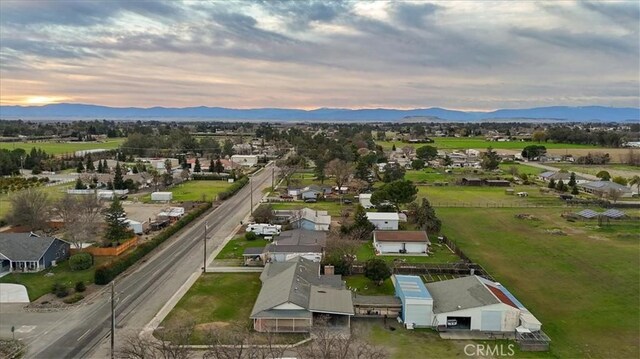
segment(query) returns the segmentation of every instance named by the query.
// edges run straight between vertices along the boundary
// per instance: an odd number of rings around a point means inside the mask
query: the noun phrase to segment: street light
[[[204,236],[203,240],[204,244],[203,261],[203,273],[206,273],[206,261],[207,257],[206,242],[207,237],[208,221],[205,221],[204,232]]]

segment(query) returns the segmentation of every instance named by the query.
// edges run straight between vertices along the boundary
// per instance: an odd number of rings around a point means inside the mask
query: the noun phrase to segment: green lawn
[[[515,162],[516,163],[501,163],[498,168],[506,174],[511,175],[510,171],[512,167],[516,168],[519,174],[525,173],[529,176],[536,176],[545,171],[542,169]]]
[[[86,270],[76,271],[72,271],[69,266],[69,261],[63,261],[56,266],[38,273],[13,273],[0,278],[0,283],[13,283],[25,285],[29,295],[30,300],[33,301],[45,294],[50,293],[52,285],[57,282],[65,284],[70,288],[74,287],[76,282],[82,281],[86,284],[93,283],[94,277],[94,272],[96,267],[111,260],[111,257],[94,257],[95,261],[94,266]],[[53,273],[53,276],[44,276],[48,273]]]
[[[269,244],[271,242],[260,238],[252,241],[248,241],[244,239],[244,235],[240,235],[229,241],[216,257],[216,259],[243,259],[242,254],[246,248],[257,247],[263,247]]]
[[[259,279],[260,273],[220,273],[216,274],[203,274],[182,298],[160,325],[166,328],[178,327],[186,320],[193,320],[196,324],[196,331],[194,337],[193,344],[201,344],[209,328],[219,328],[230,324],[237,323],[250,327],[250,321],[249,316],[261,287],[261,283]]]
[[[0,149],[5,149],[12,150],[18,148],[22,148],[29,152],[33,147],[40,148],[48,154],[58,154],[73,153],[76,151],[94,149],[114,149],[119,147],[124,142],[125,138],[111,138],[103,142],[62,142],[48,141],[26,142],[0,142]]]
[[[201,201],[203,202],[215,200],[218,194],[232,185],[226,181],[192,180],[194,181],[188,181],[170,188],[167,190],[173,193],[173,201],[181,202],[182,201]],[[149,193],[142,198],[142,202],[149,202],[151,198]]]
[[[633,166],[629,165],[620,164],[598,165],[583,165],[564,163],[552,163],[551,166],[566,170],[570,172],[579,172],[594,175],[601,171],[621,171],[621,173],[626,175],[625,177],[631,177],[634,175],[640,175],[640,167]],[[616,174],[612,173],[612,177],[616,177]]]
[[[335,217],[341,215],[342,210],[346,209],[349,210],[355,210],[355,204],[340,204],[340,202],[326,201],[319,201],[315,203],[306,203],[299,201],[295,202],[288,202],[272,203],[273,209],[276,210],[291,210],[295,209],[308,208],[318,210],[324,210],[328,211],[328,214]],[[352,201],[356,204],[356,199]]]
[[[497,142],[487,141],[482,137],[462,137],[458,138],[454,137],[435,137],[434,143],[414,144],[404,143],[400,141],[376,141],[376,144],[381,145],[386,150],[390,150],[395,143],[396,148],[401,148],[406,146],[419,147],[426,145],[434,146],[440,149],[485,149],[490,146],[496,149],[520,150],[529,145],[538,145],[534,142],[513,141],[507,142]],[[595,146],[570,144],[556,143],[541,143],[548,149],[562,149],[585,148],[599,148]]]
[[[640,320],[637,304],[640,299],[640,261],[638,241],[638,227],[625,223],[621,227],[600,229],[592,223],[568,222],[559,216],[565,209],[504,209],[440,208],[436,211],[443,222],[443,232],[451,239],[472,259],[483,265],[496,279],[507,287],[543,324],[543,329],[552,339],[550,356],[560,358],[590,357],[595,358],[637,358],[639,354]],[[519,213],[533,214],[539,220],[521,220],[514,217]],[[549,233],[549,229],[560,229],[568,235],[556,235]]]
[[[418,197],[426,197],[434,207],[448,207],[452,206],[463,207],[490,207],[537,206],[541,205],[554,206],[562,206],[563,202],[558,198],[558,194],[554,193],[541,193],[538,186],[530,185],[526,186],[500,187],[490,187],[460,186],[450,185],[441,187],[433,186],[418,186]],[[508,195],[505,191],[506,188],[512,188],[515,193],[524,192],[528,192],[528,197],[519,197],[515,195]]]
[[[372,258],[379,258],[384,260],[390,264],[393,264],[396,259],[404,263],[455,263],[461,260],[456,254],[451,252],[447,247],[437,243],[437,239],[431,239],[432,243],[430,250],[434,254],[427,256],[420,256],[400,255],[396,256],[392,255],[382,255],[376,256],[371,242],[363,243],[358,250],[356,257],[359,262],[364,262]]]
[[[344,276],[343,278],[346,282],[347,287],[354,291],[358,294],[365,295],[394,295],[395,289],[392,282],[390,278],[385,280],[382,285],[378,285],[367,278],[363,275]]]

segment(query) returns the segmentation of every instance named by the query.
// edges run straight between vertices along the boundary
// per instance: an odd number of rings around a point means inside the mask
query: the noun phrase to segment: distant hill
[[[418,119],[464,122],[471,121],[512,119],[516,121],[528,120],[551,121],[600,121],[607,122],[640,121],[640,108],[621,108],[597,106],[575,107],[559,106],[524,109],[503,109],[487,112],[471,112],[451,110],[440,108],[430,108],[406,110],[378,108],[374,109],[343,109],[323,108],[312,110],[284,109],[276,108],[236,109],[202,106],[198,107],[176,108],[157,107],[145,108],[129,107],[123,108],[81,104],[62,103],[39,106],[0,106],[0,118],[84,118],[97,119],[118,118],[122,119],[133,118],[164,118],[181,119],[248,120],[311,121],[383,121],[414,122]]]

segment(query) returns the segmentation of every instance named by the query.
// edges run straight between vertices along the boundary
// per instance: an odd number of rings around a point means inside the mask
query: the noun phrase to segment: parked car
[[[279,198],[286,199],[293,199],[293,196],[292,195],[284,194],[279,196],[281,197]]]
[[[317,201],[317,199],[313,198],[307,198],[309,199],[305,199],[304,202],[307,203],[316,203]]]
[[[352,204],[353,202],[352,200],[348,199],[344,199],[343,202],[345,204]]]
[[[528,197],[528,193],[526,192],[519,192],[516,194],[520,197]]]

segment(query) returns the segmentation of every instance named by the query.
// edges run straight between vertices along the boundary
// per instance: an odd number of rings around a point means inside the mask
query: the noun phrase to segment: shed
[[[483,184],[483,180],[479,178],[475,177],[465,177],[461,179],[461,183],[462,185],[471,186],[482,186]]]
[[[143,227],[143,223],[134,220],[128,219],[124,222],[127,223],[129,229],[134,230],[132,231],[136,234],[142,234],[144,231]]]
[[[394,212],[367,212],[366,215],[368,220],[379,230],[398,230],[398,225],[400,219],[398,213]]]
[[[366,209],[374,208],[375,206],[372,204],[371,199],[372,194],[365,194],[363,193],[358,196],[359,201],[360,205],[361,205]]]
[[[393,275],[392,280],[395,287],[395,294],[399,297],[402,304],[402,310],[400,318],[408,329],[412,329],[418,327],[432,327],[433,317],[433,298],[422,281],[419,276],[403,275]]]
[[[492,180],[488,179],[484,181],[487,186],[498,187],[510,187],[511,183],[507,180]]]
[[[373,231],[373,241],[374,247],[378,253],[384,254],[387,253],[409,253],[420,254],[427,253],[430,243],[426,231]]]
[[[171,201],[172,199],[172,192],[154,192],[152,193],[151,194],[151,200],[154,201]]]

